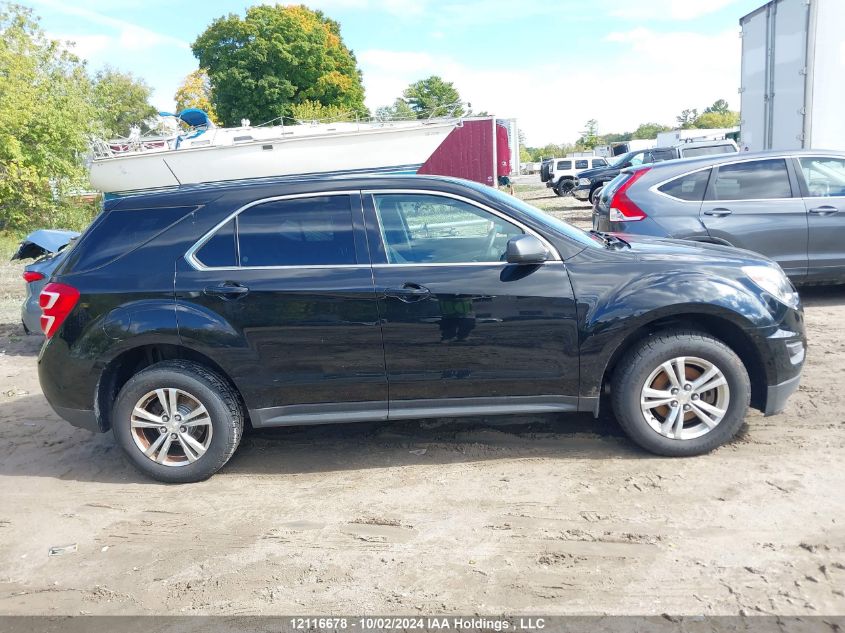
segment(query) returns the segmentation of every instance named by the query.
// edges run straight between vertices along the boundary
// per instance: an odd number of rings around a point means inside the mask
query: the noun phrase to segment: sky
[[[704,108],[721,97],[739,110],[740,57],[739,18],[765,3],[761,0],[304,0],[305,5],[322,11],[340,23],[342,37],[357,57],[363,76],[367,104],[371,109],[390,104],[412,82],[435,73],[452,82],[474,110],[517,119],[529,145],[575,142],[588,119],[597,119],[600,133],[633,131],[642,122],[672,123],[683,108]],[[92,73],[107,64],[142,78],[154,89],[153,104],[161,110],[173,109],[173,95],[182,79],[198,67],[189,45],[216,18],[229,13],[243,14],[249,3],[220,0],[25,0],[20,3],[32,7],[51,38],[74,42],[72,50],[87,60]]]

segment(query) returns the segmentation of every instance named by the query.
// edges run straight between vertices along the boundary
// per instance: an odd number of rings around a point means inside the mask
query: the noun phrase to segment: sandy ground
[[[811,346],[802,386],[784,414],[766,419],[754,413],[737,441],[706,456],[685,460],[654,458],[628,443],[607,411],[598,422],[587,416],[516,417],[302,428],[248,434],[230,464],[208,482],[186,486],[164,486],[143,478],[127,463],[110,435],[94,436],[58,420],[40,393],[35,370],[39,339],[24,336],[18,322],[21,266],[3,264],[0,275],[0,614],[232,614],[338,613],[755,614],[844,614],[845,586],[845,287],[804,291]],[[590,208],[529,185],[535,177],[517,181],[520,195],[558,215],[584,223]],[[63,555],[47,555],[53,546],[73,546]]]

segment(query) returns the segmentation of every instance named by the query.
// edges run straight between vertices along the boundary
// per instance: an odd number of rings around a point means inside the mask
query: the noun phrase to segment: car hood
[[[773,261],[758,253],[738,248],[708,243],[674,239],[650,237],[620,233],[612,233],[630,244],[630,252],[636,254],[640,260],[655,260],[676,259],[689,262],[713,262],[714,260],[727,265],[774,265]]]
[[[11,259],[32,259],[40,257],[44,255],[57,252],[67,245],[70,241],[80,235],[78,232],[66,230],[52,229],[41,229],[28,234],[20,243],[19,247]]]
[[[593,168],[581,171],[577,174],[579,178],[592,178],[600,176],[609,175],[607,174],[617,175],[621,170],[617,168],[605,167],[600,167],[598,168]]]

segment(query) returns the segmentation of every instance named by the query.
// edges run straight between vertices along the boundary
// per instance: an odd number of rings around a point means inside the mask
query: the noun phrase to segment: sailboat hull
[[[334,174],[361,171],[414,171],[427,160],[458,123],[451,121],[400,127],[396,126],[373,127],[369,129],[312,135],[291,132],[285,137],[283,128],[280,136],[201,147],[182,147],[178,149],[132,153],[93,160],[90,169],[90,180],[94,187],[107,193],[140,190],[219,181],[317,173]]]

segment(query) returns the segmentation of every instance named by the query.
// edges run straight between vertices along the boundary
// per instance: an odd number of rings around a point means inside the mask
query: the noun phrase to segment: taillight
[[[627,194],[627,190],[639,179],[648,172],[651,168],[644,168],[634,172],[617,190],[614,194],[609,205],[609,220],[612,222],[630,222],[644,220],[648,215],[632,201]]]
[[[39,305],[42,311],[40,322],[42,330],[47,338],[51,337],[58,329],[75,306],[79,298],[79,291],[71,286],[59,283],[52,282],[45,285],[39,296]]]
[[[45,279],[45,276],[41,273],[33,271],[24,271],[22,276],[25,281],[29,283]]]

